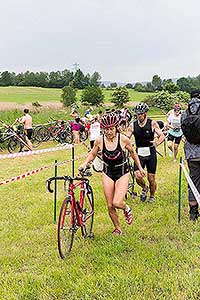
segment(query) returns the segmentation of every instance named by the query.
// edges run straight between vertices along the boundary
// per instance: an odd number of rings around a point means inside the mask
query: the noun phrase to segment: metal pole
[[[164,154],[166,157],[166,139],[165,137],[164,144]]]
[[[181,165],[179,165],[179,181],[178,196],[178,222],[180,225],[181,213],[180,215],[181,207],[181,190],[182,174],[182,169]],[[180,164],[182,163],[182,157],[180,157]]]
[[[56,209],[57,195],[57,180],[53,181],[55,182],[54,191],[54,224],[56,224]],[[57,160],[55,160],[55,177],[57,177]]]
[[[72,177],[74,177],[74,168],[75,170],[74,165],[74,154],[75,156],[74,148],[74,144],[72,144]]]

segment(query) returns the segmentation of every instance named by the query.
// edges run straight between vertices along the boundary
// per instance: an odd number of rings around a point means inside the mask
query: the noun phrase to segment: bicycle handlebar
[[[46,184],[47,190],[51,193],[55,192],[54,191],[51,187],[51,182],[55,180],[57,181],[58,180],[63,180],[65,184],[66,182],[67,181],[72,182],[74,180],[80,181],[83,180],[87,183],[90,181],[86,178],[83,176],[88,176],[86,172],[85,174],[85,170],[81,171],[80,170],[80,175],[83,177],[80,177],[76,176],[78,177],[64,176],[52,177],[48,179],[47,178]]]

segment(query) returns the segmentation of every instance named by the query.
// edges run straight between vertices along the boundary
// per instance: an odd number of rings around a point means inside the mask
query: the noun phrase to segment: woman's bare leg
[[[130,174],[128,173],[119,178],[115,183],[115,187],[113,201],[113,206],[116,208],[120,209],[124,209],[126,208],[126,204],[124,200],[125,198],[125,194],[127,193],[129,180],[130,176]]]
[[[119,218],[116,209],[113,205],[113,200],[115,189],[115,182],[109,177],[105,174],[103,172],[102,178],[104,193],[107,203],[107,204],[109,215],[115,228],[116,228],[120,229],[119,220]]]

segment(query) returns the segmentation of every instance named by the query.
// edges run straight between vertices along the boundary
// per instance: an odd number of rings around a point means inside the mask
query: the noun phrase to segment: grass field
[[[37,100],[39,103],[46,102],[56,102],[56,101],[60,102],[62,90],[61,89],[47,88],[25,87],[0,87],[0,102],[12,102],[20,104],[36,102]],[[145,93],[135,92],[136,91],[130,89],[129,92],[130,97],[130,101],[138,102],[143,100],[149,93]],[[105,102],[110,102],[112,93],[114,91],[104,89],[103,91],[105,96]],[[80,97],[82,92],[80,89],[77,93],[78,100]]]
[[[0,247],[1,251],[0,260],[0,300],[56,300],[66,299],[77,300],[104,299],[163,300],[198,300],[200,296],[200,274],[199,237],[200,231],[198,223],[193,224],[188,219],[187,187],[184,179],[183,183],[182,207],[181,212],[182,217],[180,226],[177,222],[178,172],[178,164],[173,163],[170,157],[159,157],[157,176],[158,189],[155,203],[140,203],[139,198],[133,200],[129,198],[128,202],[133,210],[134,221],[132,226],[125,225],[123,214],[119,211],[123,233],[122,237],[113,237],[111,234],[113,227],[108,216],[101,181],[101,174],[94,173],[91,180],[95,196],[94,240],[84,240],[76,235],[71,254],[67,260],[63,261],[59,258],[56,241],[56,226],[53,222],[53,195],[46,193],[45,183],[46,179],[54,174],[53,168],[41,172],[21,180],[1,186],[0,217]],[[5,160],[0,160],[0,180],[6,179],[54,162],[54,160],[63,161],[70,158],[71,150],[67,150],[59,152],[39,155],[35,156]],[[58,174],[71,174],[71,164],[59,167]],[[59,208],[64,195],[62,185],[59,183],[57,208]],[[81,144],[75,148],[76,157],[88,152]],[[158,149],[163,153],[163,146]],[[77,169],[80,162],[76,162]],[[137,192],[141,191],[136,187]]]

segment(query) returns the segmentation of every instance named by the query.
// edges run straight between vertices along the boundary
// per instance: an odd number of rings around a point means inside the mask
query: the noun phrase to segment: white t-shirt
[[[90,125],[90,130],[89,128],[90,132],[90,141],[93,141],[100,136],[100,124],[99,122],[95,122]]]
[[[180,114],[177,116],[176,117],[174,113],[172,113],[168,116],[167,120],[170,124],[171,125],[175,128],[174,129],[170,128],[169,131],[170,134],[176,137],[180,137],[183,133],[181,129],[181,114]]]

